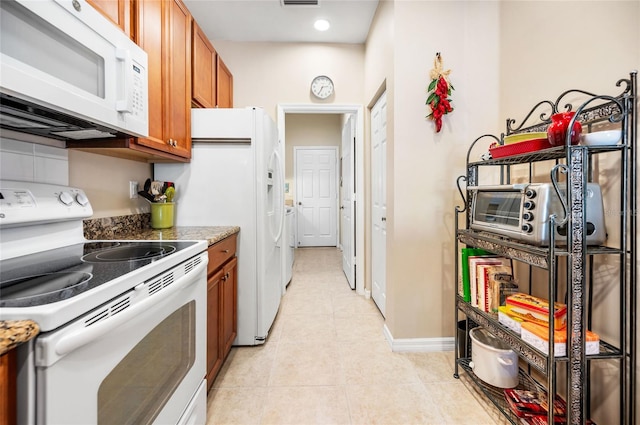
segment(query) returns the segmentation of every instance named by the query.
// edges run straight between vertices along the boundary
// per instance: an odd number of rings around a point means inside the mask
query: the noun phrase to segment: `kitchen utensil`
[[[153,203],[151,206],[151,227],[155,229],[160,229],[169,228],[173,226],[174,218],[174,203],[170,202],[164,202],[162,203]]]
[[[149,192],[151,187],[151,180],[149,177],[145,182],[143,188],[143,189],[145,192]]]
[[[144,198],[150,202],[153,203],[155,202],[155,197],[146,191],[138,191],[138,195],[142,196]]]
[[[164,183],[160,181],[152,181],[151,184],[150,193],[153,195],[161,195],[164,193],[163,190],[163,185]]]

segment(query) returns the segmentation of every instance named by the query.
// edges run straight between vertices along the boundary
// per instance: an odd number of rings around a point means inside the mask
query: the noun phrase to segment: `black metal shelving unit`
[[[558,301],[558,277],[566,278],[567,330],[567,356],[555,357],[553,337],[549,338],[548,354],[543,353],[521,340],[518,334],[499,323],[497,315],[481,311],[465,301],[459,294],[455,298],[455,323],[459,322],[461,312],[469,320],[483,327],[510,345],[525,363],[547,379],[542,385],[521,368],[519,388],[545,390],[551,399],[557,393],[559,375],[566,381],[567,424],[586,424],[591,414],[591,364],[600,360],[613,360],[619,364],[619,424],[636,425],[635,394],[637,312],[637,142],[638,122],[637,71],[632,71],[628,77],[615,82],[622,92],[616,96],[602,95],[574,89],[563,92],[555,101],[542,101],[535,105],[517,128],[515,120],[507,119],[506,134],[546,131],[553,113],[575,110],[576,114],[568,126],[579,120],[587,133],[602,124],[617,126],[622,130],[622,141],[616,146],[590,147],[570,144],[569,134],[564,146],[501,158],[470,162],[471,150],[481,141],[493,140],[501,143],[503,138],[485,134],[474,141],[467,152],[466,175],[459,177],[457,182],[464,206],[455,208],[455,276],[459,276],[460,245],[482,248],[495,254],[529,265],[529,292],[532,284],[532,268],[545,270],[548,277],[548,299]],[[512,166],[529,166],[529,182],[532,177],[532,165],[552,161],[556,166],[549,166],[552,176],[559,171],[565,174],[567,204],[566,223],[569,230],[561,245],[553,243],[555,237],[550,235],[550,247],[533,246],[488,232],[470,230],[471,196],[461,188],[461,181],[468,186],[478,186],[480,170],[488,169],[500,175],[501,184],[511,184]],[[594,159],[605,153],[619,156],[620,170],[614,170],[620,177],[619,205],[613,207],[620,234],[617,246],[588,246],[585,237],[587,182],[594,181]],[[619,333],[616,342],[600,341],[600,353],[592,355],[585,354],[585,334],[592,324],[593,293],[594,283],[593,262],[602,256],[613,256],[617,263],[618,294],[620,311],[617,316]],[[459,377],[460,367],[512,424],[519,424],[519,419],[510,411],[502,391],[479,380],[469,366],[471,347],[466,326],[466,353],[456,353],[454,377]],[[565,374],[558,374],[557,365],[563,363],[566,370]],[[551,408],[547,418],[549,424],[554,423],[554,414]],[[556,217],[550,219],[550,229],[555,228]],[[548,321],[552,323],[553,308]],[[456,332],[456,348],[459,338]]]

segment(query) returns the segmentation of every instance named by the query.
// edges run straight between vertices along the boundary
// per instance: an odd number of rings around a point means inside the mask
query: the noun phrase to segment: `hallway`
[[[350,289],[342,272],[340,251],[335,248],[297,248],[292,280],[282,301],[278,315],[266,343],[256,347],[234,347],[218,376],[208,397],[208,424],[296,424],[349,424],[492,425],[496,423],[461,382],[453,378],[453,353],[393,353],[383,335],[383,318],[372,301],[358,295]]]

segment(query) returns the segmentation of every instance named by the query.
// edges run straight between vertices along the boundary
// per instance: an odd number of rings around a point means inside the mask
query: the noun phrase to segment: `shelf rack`
[[[455,322],[458,323],[460,313],[473,322],[484,327],[509,345],[527,363],[547,377],[545,388],[551,398],[557,391],[557,363],[566,363],[567,424],[585,424],[590,414],[590,365],[594,360],[615,359],[620,362],[620,424],[636,425],[635,378],[637,366],[636,343],[637,299],[637,151],[637,71],[631,71],[629,78],[617,81],[615,86],[623,88],[617,96],[600,95],[577,89],[565,91],[554,101],[542,101],[535,105],[518,126],[514,128],[515,120],[507,119],[506,134],[546,131],[552,115],[562,110],[571,111],[574,107],[567,99],[582,98],[569,127],[579,120],[588,132],[596,125],[603,123],[619,124],[622,131],[622,142],[617,146],[594,147],[571,145],[569,134],[563,146],[484,161],[470,161],[471,151],[478,142],[492,139],[502,145],[503,136],[483,135],[472,143],[467,153],[466,175],[459,177],[457,182],[464,206],[455,208],[455,276],[459,275],[459,244],[480,248],[546,271],[548,278],[548,299],[557,301],[559,259],[563,258],[567,283],[567,356],[554,357],[553,337],[551,329],[547,355],[527,344],[514,332],[499,323],[497,315],[483,312],[467,303],[458,294],[455,298]],[[469,191],[465,194],[461,188],[462,180],[469,186],[479,186],[479,169],[493,166],[499,168],[501,184],[510,184],[512,166],[529,164],[529,181],[532,177],[532,164],[555,160],[556,168],[566,172],[567,221],[568,235],[556,244],[554,232],[550,231],[550,247],[533,246],[487,232],[470,230],[472,201]],[[620,241],[617,247],[586,245],[586,184],[593,179],[593,159],[602,153],[617,153],[620,158]],[[591,322],[592,301],[586,289],[593,287],[593,273],[589,273],[595,256],[611,255],[619,257],[619,343],[614,344],[600,340],[600,354],[586,356],[585,351],[585,333]],[[503,396],[474,376],[468,365],[469,341],[467,325],[466,341],[467,353],[455,353],[456,359],[454,376],[459,378],[459,367],[465,371],[510,422],[515,424],[519,421],[509,410]],[[548,414],[548,424],[554,424],[554,414],[551,410]],[[460,217],[464,213],[465,227],[460,226]],[[549,228],[554,229],[556,222],[552,217]],[[536,122],[530,126],[529,121],[533,116]],[[551,308],[549,323],[553,320]],[[459,338],[456,332],[456,347]]]

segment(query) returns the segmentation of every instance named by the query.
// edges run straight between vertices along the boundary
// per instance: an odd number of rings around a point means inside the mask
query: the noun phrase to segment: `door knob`
[[[341,206],[340,209],[343,210],[344,208],[344,206]]]
[[[298,205],[302,205],[302,202],[298,202]]]

